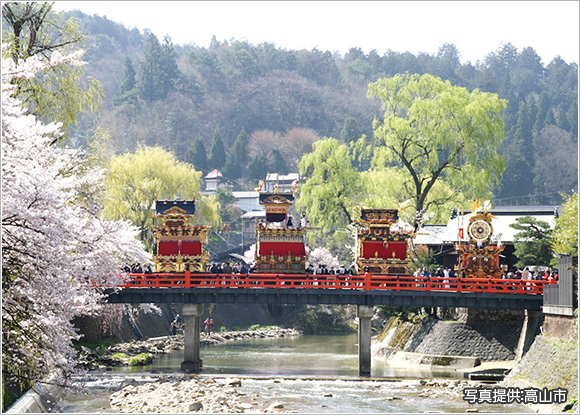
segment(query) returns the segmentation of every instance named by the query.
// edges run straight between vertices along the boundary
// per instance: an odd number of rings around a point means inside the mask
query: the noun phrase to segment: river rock
[[[268,406],[270,407],[268,407],[265,412],[272,411],[275,409],[283,409],[284,407],[283,403],[277,401]]]

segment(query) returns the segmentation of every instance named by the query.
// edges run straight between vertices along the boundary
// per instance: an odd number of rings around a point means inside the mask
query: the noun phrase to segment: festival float
[[[297,191],[296,183],[292,183],[292,192],[286,193],[280,193],[277,184],[274,188],[274,192],[260,192],[264,181],[260,181],[259,187],[255,189],[259,192],[259,203],[265,207],[265,220],[256,223],[256,273],[278,273],[301,274],[305,273],[306,255],[304,239],[307,228],[304,223],[297,220],[293,223],[288,211],[294,203],[294,196]]]
[[[206,272],[206,266],[210,255],[206,252],[207,234],[210,228],[203,226],[194,226],[189,223],[195,216],[195,200],[175,200],[171,201],[167,200],[161,201],[156,200],[153,222],[154,253],[153,258],[157,272]],[[156,224],[157,220],[162,220],[162,224]]]
[[[361,225],[357,231],[357,257],[356,262],[360,273],[368,272],[374,274],[409,275],[409,267],[411,263],[408,243],[412,236],[412,232],[393,230],[393,225],[397,224],[399,218],[397,209],[361,209]]]
[[[500,264],[500,255],[503,251],[505,247],[499,244],[492,244],[491,240],[493,233],[492,219],[497,219],[490,213],[491,203],[487,200],[480,207],[480,200],[476,200],[473,204],[471,214],[466,229],[463,226],[463,214],[459,218],[459,242],[455,247],[458,253],[457,275],[463,278],[501,278],[503,270]]]

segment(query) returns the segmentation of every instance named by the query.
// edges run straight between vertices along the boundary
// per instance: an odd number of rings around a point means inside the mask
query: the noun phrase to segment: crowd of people
[[[123,271],[127,273],[142,274],[151,274],[153,273],[153,269],[150,264],[146,263],[147,264],[134,263],[132,264],[127,264],[123,267]]]
[[[523,270],[517,269],[513,269],[509,271],[505,270],[502,275],[502,279],[518,279],[523,280],[554,281],[558,281],[558,270],[549,269],[549,268],[543,271],[536,270],[532,271],[526,266]]]
[[[207,272],[214,274],[245,274],[255,272],[255,265],[248,265],[242,261],[239,261],[232,266],[229,262],[219,263],[213,263],[207,265]]]
[[[558,281],[558,270],[551,269],[539,270],[530,270],[528,266],[522,269],[514,268],[510,270],[504,269],[500,279],[517,280]],[[253,273],[257,270],[255,264],[247,264],[243,261],[239,261],[232,265],[228,262],[218,263],[212,263],[207,265],[207,272],[214,274],[244,274]],[[309,275],[354,275],[358,274],[355,263],[348,268],[342,265],[336,268],[332,266],[329,267],[325,264],[314,265],[307,263],[305,269],[305,273]],[[435,272],[431,273],[427,267],[418,267],[412,275],[416,278],[432,278],[430,277],[443,278],[447,281],[458,277],[458,276],[453,268],[438,266]],[[134,263],[123,266],[122,270],[127,273],[140,274],[150,274],[155,273],[150,263]],[[460,277],[465,279],[465,271],[462,270]]]
[[[341,265],[335,269],[333,266],[329,267],[325,264],[319,264],[315,267],[311,264],[307,263],[305,270],[306,274],[315,275],[353,275],[357,274],[355,267],[355,264],[353,264],[348,268],[345,267],[345,265]]]

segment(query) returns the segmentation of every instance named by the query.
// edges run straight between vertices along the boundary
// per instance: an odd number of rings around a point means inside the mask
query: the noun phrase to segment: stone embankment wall
[[[458,311],[446,310],[438,314],[459,320],[445,320],[429,317],[413,322],[402,322],[391,319],[385,326],[385,331],[395,330],[381,345],[383,350],[377,350],[378,353],[383,354],[388,358],[390,354],[389,350],[397,349],[406,351],[432,355],[455,356],[471,356],[478,357],[482,361],[514,360],[523,321],[522,316],[518,313],[491,311],[482,310],[478,311],[457,309]]]
[[[521,329],[521,322],[506,321],[501,323],[493,322],[479,322],[475,326],[460,322],[454,322],[436,321],[432,328],[419,345],[412,352],[440,355],[465,356],[477,356],[483,361],[498,361],[514,359]]]
[[[548,410],[552,412],[560,412],[565,409],[578,413],[578,317],[576,309],[575,317],[560,317],[546,316],[543,334],[536,336],[529,350],[502,383],[502,386],[524,388],[529,387],[554,389],[561,388],[568,390],[568,403],[562,404],[553,404]],[[543,412],[548,411],[543,404],[542,407],[534,408]],[[575,407],[571,404],[576,400]]]

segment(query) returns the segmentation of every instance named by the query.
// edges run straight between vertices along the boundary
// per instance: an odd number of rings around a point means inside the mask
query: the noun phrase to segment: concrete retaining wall
[[[39,383],[17,400],[5,413],[9,414],[30,413],[42,413],[57,412],[58,402],[62,397],[64,393],[63,388],[52,384],[43,383]]]

